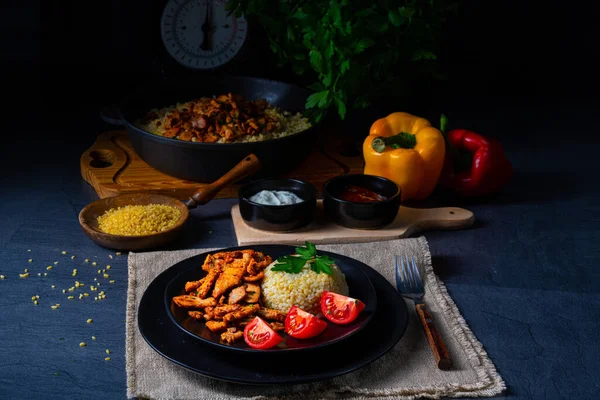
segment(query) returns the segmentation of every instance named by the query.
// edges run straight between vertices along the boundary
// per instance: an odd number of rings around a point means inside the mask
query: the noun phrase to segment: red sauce
[[[340,195],[340,199],[347,201],[363,203],[377,202],[378,201],[386,200],[387,198],[372,191],[362,187],[353,185],[349,185]]]

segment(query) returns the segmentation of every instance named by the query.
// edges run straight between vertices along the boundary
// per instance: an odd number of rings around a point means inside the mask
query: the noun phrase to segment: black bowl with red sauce
[[[401,188],[394,182],[386,178],[372,175],[358,174],[347,174],[338,176],[327,181],[323,187],[323,202],[325,215],[336,224],[353,229],[377,229],[389,225],[395,220],[400,206],[401,194]]]

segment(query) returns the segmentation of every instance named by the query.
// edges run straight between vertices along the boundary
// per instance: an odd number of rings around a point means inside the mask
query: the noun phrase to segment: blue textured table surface
[[[472,115],[456,115],[454,120],[468,121],[471,128],[500,137],[515,167],[515,177],[504,193],[485,203],[452,203],[474,211],[477,224],[470,230],[426,233],[432,253],[434,267],[472,329],[489,354],[509,388],[502,399],[594,399],[600,397],[598,350],[600,346],[599,243],[600,207],[596,177],[600,139],[584,137],[591,122],[585,111],[558,110],[551,121],[543,110],[500,110]],[[95,191],[79,176],[79,157],[98,134],[107,128],[90,113],[79,120],[39,127],[34,140],[23,130],[13,137],[13,145],[1,148],[0,249],[0,300],[0,399],[125,399],[125,315],[127,280],[127,257],[94,245],[80,230],[76,216],[83,206],[97,198]],[[217,200],[193,211],[186,238],[173,245],[173,249],[237,245],[228,211],[234,200]],[[85,286],[63,294],[78,281]],[[68,143],[55,140],[70,131]],[[101,290],[106,294],[105,300],[93,300]],[[444,204],[444,199],[433,199],[430,203]],[[28,268],[29,278],[18,277]],[[39,296],[38,305],[33,305],[32,296]],[[97,273],[104,268],[110,277]],[[98,286],[98,291],[90,291],[90,285]],[[60,303],[56,311],[49,306]],[[90,296],[79,299],[84,291]]]

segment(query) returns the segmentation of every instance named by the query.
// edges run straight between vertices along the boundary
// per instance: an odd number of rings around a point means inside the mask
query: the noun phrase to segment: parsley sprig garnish
[[[317,251],[314,244],[307,241],[305,243],[306,247],[296,247],[295,250],[296,254],[292,255],[288,255],[281,257],[276,260],[276,264],[272,267],[272,271],[282,271],[290,273],[300,273],[305,265],[309,264],[312,271],[318,273],[322,272],[330,276],[332,272],[331,267],[335,261],[326,255],[317,255]]]

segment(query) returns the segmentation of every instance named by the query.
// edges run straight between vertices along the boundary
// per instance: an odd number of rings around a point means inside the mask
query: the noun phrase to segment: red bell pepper
[[[501,145],[498,141],[471,131],[463,129],[455,129],[445,133],[446,117],[442,116],[441,129],[450,148],[446,153],[444,167],[439,181],[440,185],[466,197],[484,196],[496,193],[502,189],[510,179],[513,173],[512,165],[507,158]],[[456,168],[462,159],[460,155],[470,155],[470,163],[461,169]]]

